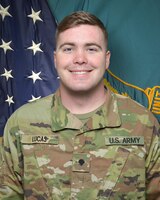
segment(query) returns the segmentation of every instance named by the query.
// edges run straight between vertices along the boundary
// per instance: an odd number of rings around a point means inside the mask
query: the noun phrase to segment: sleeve
[[[2,182],[2,162],[3,164],[2,155],[2,137],[0,137],[0,186]]]
[[[153,136],[151,140],[150,148],[149,149],[149,153],[146,160],[146,171],[147,169],[146,178],[147,190],[146,195],[148,200],[160,200],[160,127],[157,121],[153,127],[152,132],[153,132]]]
[[[23,165],[22,164],[22,156],[20,148],[19,137],[18,130],[18,126],[13,125],[14,119],[14,117],[11,117],[8,121],[5,128],[4,133],[3,139],[3,143],[1,147],[1,171],[0,176],[1,174],[0,189],[0,199],[3,200],[8,200],[12,199],[16,200],[20,200],[24,199],[24,197],[22,185],[22,169]]]

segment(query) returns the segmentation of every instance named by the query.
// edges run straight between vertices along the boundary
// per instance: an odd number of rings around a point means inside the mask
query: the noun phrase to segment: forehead
[[[84,41],[88,40],[95,41],[103,41],[104,43],[105,37],[103,32],[98,26],[92,25],[80,25],[73,27],[66,30],[60,33],[57,39],[57,43],[62,42],[66,40],[75,41]]]

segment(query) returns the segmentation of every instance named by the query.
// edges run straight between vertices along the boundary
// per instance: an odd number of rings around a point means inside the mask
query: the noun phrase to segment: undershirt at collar
[[[95,110],[88,113],[82,114],[73,114],[81,121],[83,122],[81,123],[84,123],[88,121],[90,117],[91,118],[102,106],[102,105]]]

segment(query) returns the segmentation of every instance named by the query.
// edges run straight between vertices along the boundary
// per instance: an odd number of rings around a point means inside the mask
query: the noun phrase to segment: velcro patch
[[[144,137],[142,136],[108,136],[110,137],[106,137],[105,140],[105,144],[108,145],[144,145]]]
[[[79,172],[86,173],[90,171],[90,155],[86,153],[74,153],[73,156],[72,161],[73,159],[72,170],[73,171]]]
[[[25,144],[41,143],[56,144],[60,143],[59,142],[59,140],[57,136],[51,135],[22,135],[22,137],[21,142]]]

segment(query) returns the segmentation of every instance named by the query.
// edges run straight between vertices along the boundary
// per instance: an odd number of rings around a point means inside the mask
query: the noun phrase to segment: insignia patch
[[[81,172],[86,173],[90,171],[90,155],[86,153],[74,153],[73,156],[72,161],[73,159],[72,164],[72,171]]]
[[[106,137],[105,140],[106,145],[144,145],[144,137],[142,136],[108,136],[110,137]]]

